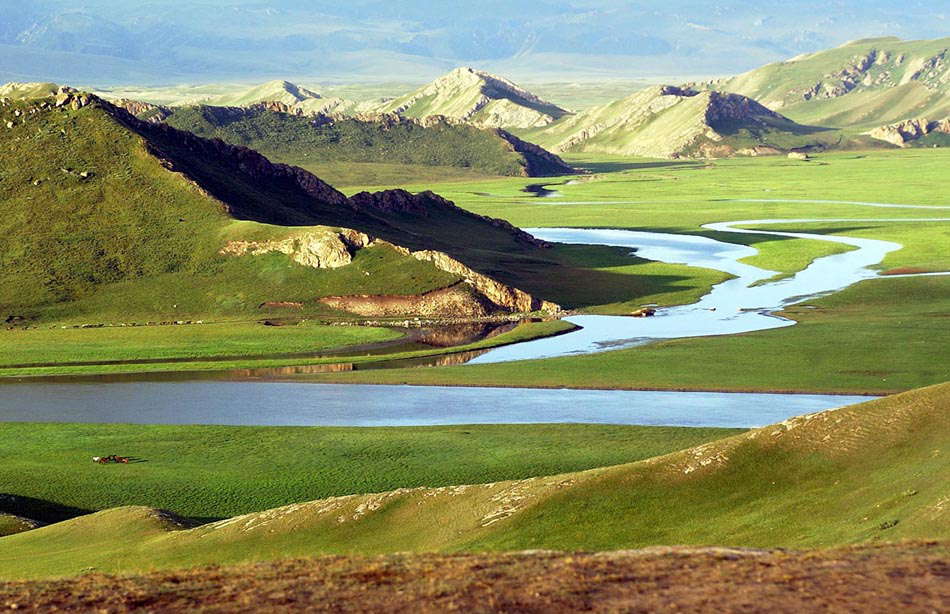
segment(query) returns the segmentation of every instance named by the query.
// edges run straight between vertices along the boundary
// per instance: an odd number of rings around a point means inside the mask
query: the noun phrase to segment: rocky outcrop
[[[319,298],[319,302],[335,309],[370,317],[395,317],[409,315],[432,317],[458,316],[475,318],[488,316],[496,309],[481,296],[473,291],[462,281],[451,286],[416,295],[364,295],[334,296]]]
[[[950,134],[950,117],[937,121],[931,121],[925,118],[917,118],[883,126],[871,130],[867,134],[873,138],[891,143],[900,147],[906,147],[910,142],[932,133],[943,133]]]
[[[341,230],[314,228],[303,233],[281,240],[259,241],[244,241],[240,240],[230,241],[220,250],[220,254],[233,256],[256,255],[276,252],[286,254],[296,263],[310,268],[339,268],[350,264],[356,251],[369,245],[373,241],[366,234],[350,229]]]
[[[560,310],[560,306],[554,303],[537,298],[519,289],[504,284],[486,275],[480,273],[442,252],[430,250],[424,250],[413,252],[397,247],[400,250],[416,259],[430,262],[443,271],[457,275],[462,278],[493,304],[504,310],[512,312],[528,312],[537,311],[556,312]]]
[[[161,123],[171,115],[172,111],[170,108],[141,101],[126,99],[113,100],[113,104],[125,110],[132,115],[142,120],[154,123]]]

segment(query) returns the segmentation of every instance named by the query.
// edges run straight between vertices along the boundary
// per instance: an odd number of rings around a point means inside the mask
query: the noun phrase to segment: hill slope
[[[713,91],[699,91],[671,86],[654,86],[638,92],[626,98],[564,119],[546,128],[522,133],[525,138],[533,139],[557,152],[587,152],[656,157],[719,157],[732,154],[739,150],[763,146],[780,150],[814,145],[822,140],[822,129],[799,125],[747,97]]]
[[[465,121],[479,126],[526,129],[547,125],[566,115],[568,111],[541,99],[506,79],[481,71],[466,67],[461,67],[415,91],[378,106],[374,110],[381,113],[395,113],[406,117],[421,118],[438,115]]]
[[[800,56],[784,62],[773,63],[732,78],[714,82],[712,87],[749,96],[797,121],[828,126],[869,128],[923,116],[936,121],[950,115],[950,38],[906,42],[896,38],[877,38],[854,41],[833,49]]]
[[[667,544],[803,547],[910,538],[947,538],[950,534],[950,459],[946,456],[950,437],[946,415],[950,402],[950,384],[943,384],[845,408],[797,418],[723,440],[633,464],[520,481],[429,489],[406,489],[380,494],[338,497],[246,515],[184,531],[170,524],[166,517],[146,508],[117,508],[0,539],[0,576],[21,577],[76,573],[91,566],[104,571],[128,571],[209,563],[226,563],[329,553],[376,553],[416,551],[466,551],[531,549],[600,550]]]
[[[541,301],[478,273],[478,269],[519,276],[519,261],[532,271],[557,265],[542,258],[543,245],[504,222],[471,214],[429,192],[418,195],[395,191],[347,197],[300,168],[274,164],[252,150],[205,139],[162,125],[140,121],[122,110],[91,95],[63,89],[55,97],[0,104],[0,200],[6,214],[0,222],[0,312],[15,318],[56,317],[123,309],[139,314],[193,315],[252,311],[266,301],[312,303],[315,296],[359,294],[415,294],[450,288],[451,301],[461,301],[477,311],[492,310],[492,301],[510,302],[507,310],[541,306]],[[515,266],[499,267],[500,258]]]
[[[174,109],[165,122],[172,126],[208,138],[219,138],[229,143],[250,147],[277,161],[312,163],[340,161],[471,168],[487,174],[515,176],[545,176],[569,174],[574,170],[557,157],[500,129],[484,129],[440,119],[421,121],[401,118],[394,115],[352,119],[322,115],[305,117],[294,113],[294,107],[288,107],[285,112],[274,111],[263,104],[247,108],[205,106]]]

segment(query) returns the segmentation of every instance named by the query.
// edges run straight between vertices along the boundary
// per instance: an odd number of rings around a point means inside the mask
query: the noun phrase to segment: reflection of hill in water
[[[451,347],[469,344],[488,338],[494,337],[512,330],[517,326],[518,322],[506,322],[500,324],[496,322],[480,323],[479,322],[441,326],[436,329],[425,331],[419,339],[421,343],[436,347]]]
[[[362,363],[336,363],[280,367],[237,369],[229,371],[229,375],[235,379],[277,378],[327,373],[338,373],[359,370],[453,366],[464,364],[488,352],[489,348],[470,351],[407,359]]]

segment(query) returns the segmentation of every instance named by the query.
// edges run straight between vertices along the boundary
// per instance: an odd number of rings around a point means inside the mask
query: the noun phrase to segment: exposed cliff
[[[931,121],[925,118],[917,118],[879,127],[867,132],[871,137],[894,144],[900,147],[905,147],[917,140],[930,134],[950,134],[950,117],[939,121]]]

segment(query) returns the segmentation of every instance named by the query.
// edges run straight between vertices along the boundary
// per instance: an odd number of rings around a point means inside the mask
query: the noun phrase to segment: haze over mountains
[[[541,2],[491,0],[435,5],[426,0],[409,0],[397,3],[368,0],[340,3],[285,0],[264,3],[259,0],[175,0],[123,3],[89,0],[79,4],[62,0],[0,0],[0,80],[51,80],[98,86],[120,83],[149,83],[314,76],[353,81],[372,79],[430,79],[459,65],[475,65],[519,80],[570,75],[571,80],[614,77],[717,75],[738,73],[766,63],[834,46],[855,38],[890,35],[908,39],[933,38],[946,34],[948,14],[946,4],[915,0],[904,2],[843,0],[832,4],[818,1],[748,3],[737,0],[660,2],[619,3],[606,0],[548,0]]]

